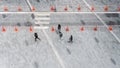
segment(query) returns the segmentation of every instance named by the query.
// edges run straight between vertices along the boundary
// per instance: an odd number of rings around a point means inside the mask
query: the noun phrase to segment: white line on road
[[[120,13],[120,12],[35,12],[29,11],[31,12],[0,12],[0,14],[93,14],[94,13],[99,14],[103,14],[114,13],[112,14]],[[31,6],[31,8],[32,8],[32,7]]]
[[[49,22],[46,22],[42,21],[44,22],[39,21],[35,21],[35,24],[49,24]]]
[[[45,27],[41,26],[34,26],[34,29],[48,29],[50,27],[47,26],[43,26]]]
[[[36,20],[50,20],[50,17],[38,17],[36,18],[34,19]]]
[[[27,0],[25,1],[29,4],[28,5],[32,11],[32,6],[29,0]]]
[[[53,44],[53,43],[49,37],[45,30],[43,30],[43,32],[45,35],[48,41],[51,46],[51,47],[55,54],[60,63],[60,65],[63,67],[61,68],[65,68],[63,61],[59,55],[54,45]]]

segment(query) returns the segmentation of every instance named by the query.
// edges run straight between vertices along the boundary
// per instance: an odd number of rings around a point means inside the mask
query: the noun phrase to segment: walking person
[[[73,43],[73,36],[71,35],[69,39],[68,43]]]
[[[61,32],[59,32],[59,34],[60,40],[63,36],[63,33]]]
[[[62,25],[58,24],[58,30],[61,31],[61,26]]]
[[[56,32],[58,35],[61,31],[61,26],[62,25],[58,24]]]
[[[36,43],[37,39],[40,40],[41,40],[38,36],[38,34],[36,33],[34,33],[35,41]]]

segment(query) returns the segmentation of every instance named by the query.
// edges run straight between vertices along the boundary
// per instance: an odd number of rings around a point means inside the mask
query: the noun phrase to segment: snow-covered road
[[[51,41],[55,41],[53,43],[57,49],[58,53],[60,54],[62,58],[65,63],[66,68],[80,68],[78,67],[87,68],[89,67],[94,68],[107,68],[105,67],[114,68],[119,68],[120,66],[119,67],[120,58],[119,60],[120,56],[120,45],[118,41],[117,43],[117,40],[110,34],[108,30],[105,29],[107,28],[103,28],[96,32],[91,29],[91,28],[86,30],[82,32],[78,29],[77,30],[76,26],[71,26],[73,27],[68,27],[70,28],[70,32],[66,32],[64,28],[66,27],[62,27],[63,36],[62,40],[60,40],[58,35],[55,33],[50,32],[50,30],[46,30],[46,31],[49,35],[49,37],[53,40]],[[67,43],[68,40],[71,34],[72,35],[74,36],[74,42],[73,44]],[[112,59],[113,61],[110,60]]]
[[[113,32],[119,40],[120,38],[120,28],[119,24],[120,24],[119,19],[120,17],[108,17],[104,14],[82,14],[77,13],[73,14],[51,14],[50,17],[51,18],[49,26],[50,28],[45,30],[41,30],[37,29],[32,31],[34,32],[29,32],[29,28],[25,26],[31,26],[35,25],[34,20],[31,15],[32,14],[1,14],[0,19],[0,25],[2,26],[6,26],[6,32],[0,32],[0,68],[89,68],[120,68],[120,43],[106,27],[107,26],[111,25],[110,22],[112,21],[113,28]],[[28,11],[30,12],[33,6],[35,7],[37,12],[45,11],[46,12],[50,11],[50,7],[54,5],[57,9],[55,10],[59,12],[63,12],[65,7],[67,6],[69,8],[68,12],[76,12],[79,4],[81,7],[81,11],[84,12],[90,12],[90,6],[86,5],[85,1],[90,5],[94,5],[95,7],[104,7],[105,4],[100,0],[82,0],[83,1],[77,0],[50,0],[52,1],[46,0],[26,0],[20,1],[22,0],[6,1],[0,1],[2,10],[0,10],[1,11],[3,11],[3,6],[8,6],[10,12],[11,11],[17,11],[17,9],[10,9],[16,6],[20,6],[24,8],[23,10],[24,12]],[[63,38],[60,41],[58,34],[55,33],[57,32],[51,32],[51,26],[52,27],[57,28],[57,24],[61,23],[62,27]],[[34,39],[34,34],[36,31],[41,39],[41,41],[38,40],[36,43]],[[71,34],[72,36],[73,34],[73,43],[71,44],[67,42]],[[22,27],[18,27],[18,32],[16,33],[11,25],[16,26],[20,26]],[[89,27],[85,27],[85,31],[81,32],[80,29],[81,26],[87,26]],[[118,7],[117,3],[114,7],[113,5],[114,10],[110,9],[110,11],[116,11],[116,7]],[[98,31],[94,31],[92,27],[98,26]],[[71,31],[67,32],[66,33],[65,29],[68,26],[70,30]],[[97,8],[96,11],[101,11],[99,12],[103,11],[103,8],[99,9]],[[108,2],[107,5],[113,4],[111,3],[114,1],[110,2],[109,2],[106,0]]]
[[[12,11],[13,12],[18,11],[19,6],[21,9],[22,7],[22,11],[30,11],[27,4],[25,0],[0,0],[0,11],[3,12],[5,8],[9,10],[7,11]]]
[[[42,31],[35,31],[33,32],[37,32],[40,37],[43,40],[35,42],[34,38],[33,33],[31,33],[27,30],[30,28],[24,27],[19,28],[19,32],[18,33],[14,32],[10,32],[13,30],[13,27],[8,27],[6,33],[0,33],[0,39],[1,37],[0,44],[0,68],[61,68],[61,67],[58,62],[58,61],[55,56],[55,55],[50,46],[45,36]]]

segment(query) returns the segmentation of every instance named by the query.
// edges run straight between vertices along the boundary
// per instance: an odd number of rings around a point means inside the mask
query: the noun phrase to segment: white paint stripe
[[[95,13],[100,14],[111,13],[115,13],[113,14],[118,13],[120,13],[120,12],[0,12],[0,14],[40,14],[44,13],[49,14],[91,14]]]
[[[35,22],[35,24],[49,24],[51,22],[44,22],[39,21]]]
[[[50,17],[39,17],[41,18],[37,17],[36,16],[35,20],[50,20]]]
[[[54,45],[53,44],[53,43],[49,37],[45,30],[43,30],[43,32],[46,37],[48,41],[51,46],[51,47],[55,54],[60,63],[60,65],[63,67],[61,68],[65,68],[64,64],[62,60],[57,51]]]
[[[47,13],[43,12],[41,13],[36,13],[33,15],[38,16],[50,16],[50,13]]]
[[[43,26],[34,26],[34,29],[48,29],[50,27],[46,26],[42,27]]]
[[[93,13],[101,22],[101,24],[102,22],[107,29],[109,26],[105,24],[105,22],[96,14],[98,13],[93,12]],[[120,40],[113,31],[109,31],[116,39],[120,44]],[[89,7],[87,8],[91,9],[91,7],[85,0],[81,0]]]
[[[32,8],[32,6],[29,0],[26,0],[28,4],[30,7],[31,10]]]

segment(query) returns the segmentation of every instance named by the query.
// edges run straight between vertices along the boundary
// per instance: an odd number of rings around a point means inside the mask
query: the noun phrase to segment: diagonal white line
[[[102,22],[107,29],[109,26],[105,24],[105,22],[99,17],[97,13],[93,12],[92,12],[101,22],[101,24]],[[109,31],[116,39],[120,44],[120,40],[113,31]],[[87,6],[90,10],[91,8],[91,6],[84,0],[82,0]]]
[[[61,58],[56,49],[54,45],[53,44],[53,43],[49,37],[45,30],[43,30],[43,32],[45,35],[48,41],[51,46],[51,47],[54,52],[56,56],[59,61],[59,62],[62,67],[63,68],[65,68],[65,66],[62,59]]]

